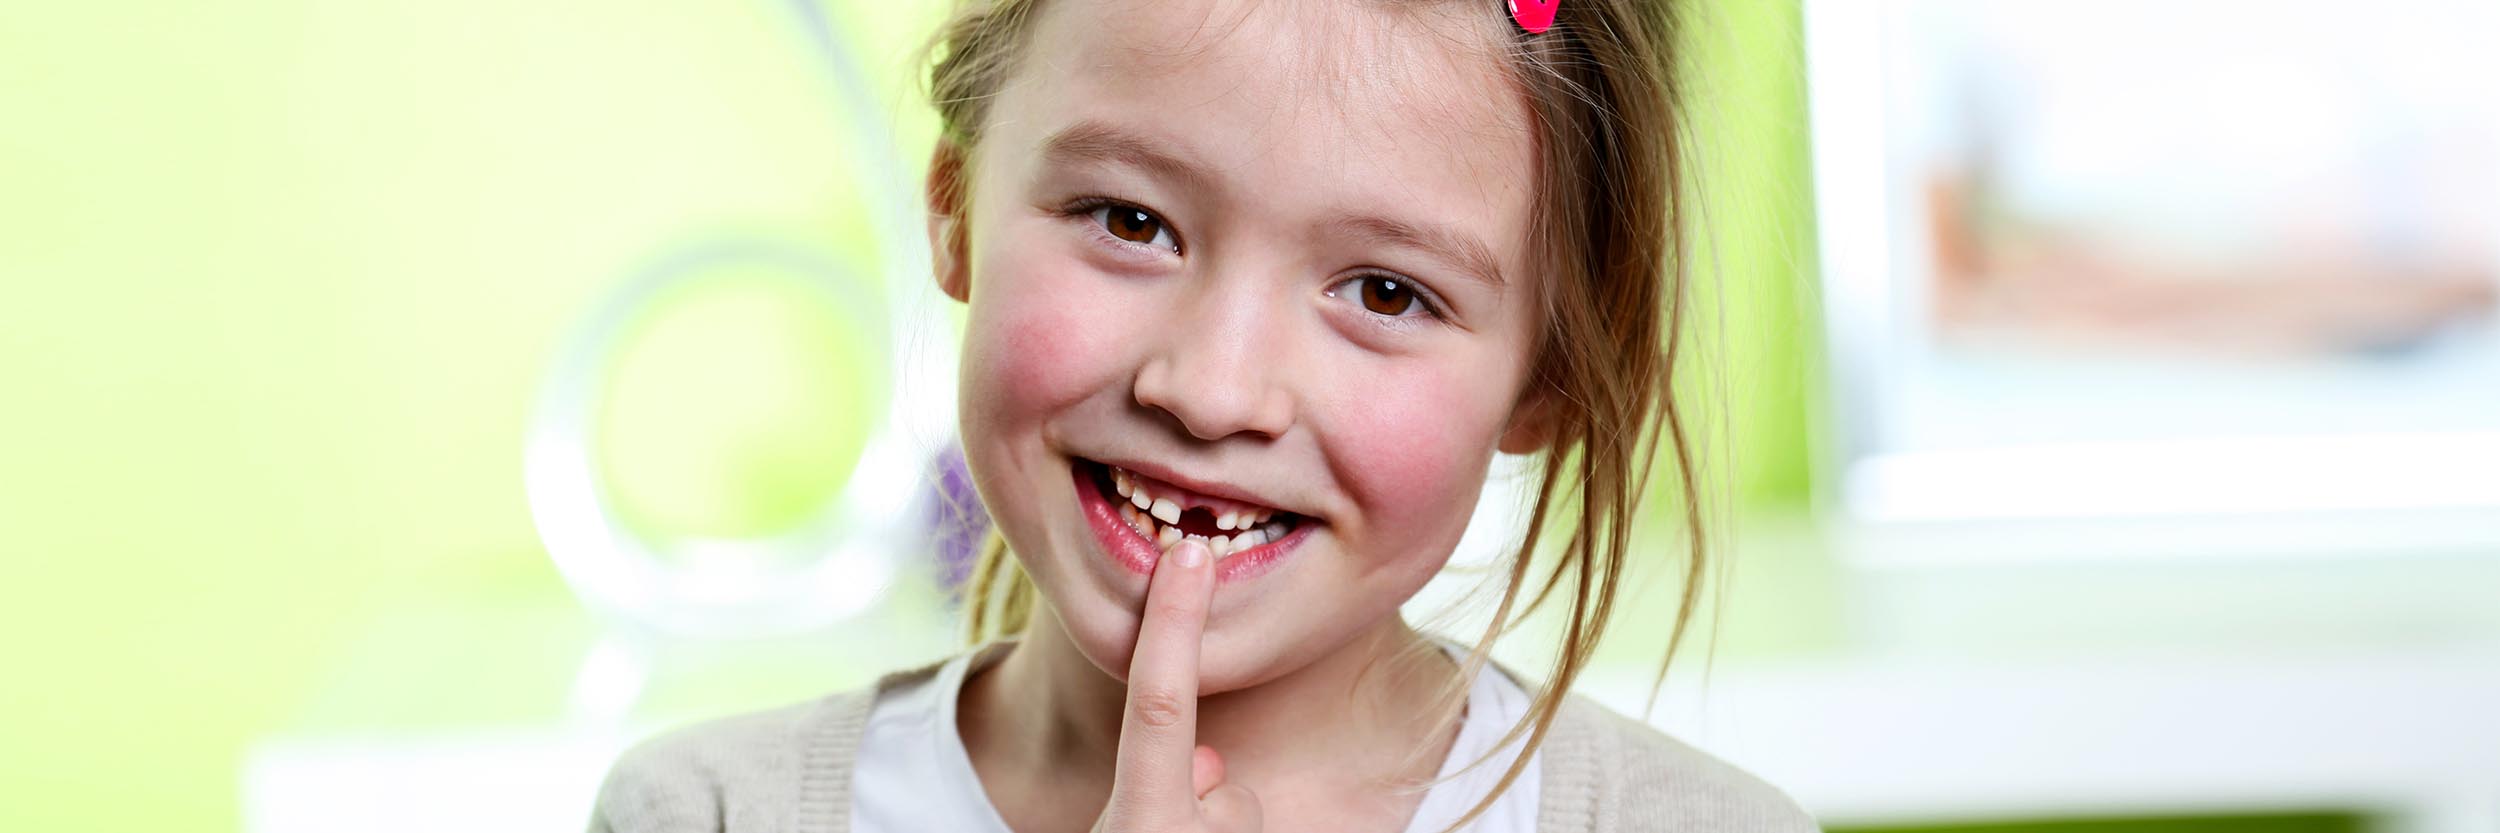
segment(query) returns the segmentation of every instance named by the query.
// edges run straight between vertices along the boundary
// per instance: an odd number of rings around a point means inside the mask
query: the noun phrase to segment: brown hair
[[[1520,549],[1507,565],[1507,582],[1489,624],[1461,666],[1459,689],[1482,668],[1496,639],[1557,599],[1563,601],[1560,650],[1525,719],[1493,746],[1502,749],[1524,734],[1530,754],[1544,741],[1571,685],[1589,662],[1612,615],[1626,569],[1636,514],[1663,438],[1672,452],[1688,557],[1664,660],[1670,665],[1694,615],[1706,574],[1705,539],[1691,429],[1670,390],[1688,308],[1684,91],[1673,48],[1681,4],[1662,0],[1572,0],[1562,5],[1550,30],[1532,36],[1509,26],[1508,71],[1528,100],[1540,165],[1531,220],[1546,322],[1529,382],[1555,426],[1548,450],[1539,455],[1540,483]],[[964,0],[931,43],[930,90],[943,134],[967,162],[984,126],[987,106],[1016,67],[1038,0]],[[994,533],[975,565],[966,594],[969,633],[976,641],[1023,630],[1036,594]],[[1500,779],[1504,790],[1519,777],[1531,757],[1521,753]],[[1498,788],[1457,823],[1462,826],[1489,809]],[[1499,15],[1501,0],[1467,0]],[[1539,547],[1558,541],[1551,558],[1538,558]]]

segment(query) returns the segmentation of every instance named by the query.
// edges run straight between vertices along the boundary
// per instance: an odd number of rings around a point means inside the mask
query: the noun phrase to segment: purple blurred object
[[[958,601],[990,526],[990,518],[981,503],[959,444],[950,444],[934,459],[934,484],[929,521],[942,583]]]

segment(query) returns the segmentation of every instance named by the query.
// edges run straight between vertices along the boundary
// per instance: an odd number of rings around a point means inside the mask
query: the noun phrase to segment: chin
[[[1043,604],[1050,606],[1053,616],[1080,654],[1107,677],[1126,684],[1140,619],[1135,606],[1100,597],[1080,601],[1055,598],[1045,586]],[[1252,687],[1284,675],[1300,667],[1309,659],[1281,656],[1270,647],[1234,637],[1234,632],[1221,617],[1211,617],[1201,646],[1199,688],[1201,697]]]
[[[1396,618],[1395,607],[1379,611],[1377,621],[1347,614],[1346,606],[1316,602],[1305,609],[1273,616],[1259,605],[1238,606],[1210,616],[1200,652],[1199,696],[1205,697],[1253,688],[1300,671],[1335,651],[1371,627]],[[1139,622],[1136,602],[1097,596],[1082,600],[1056,598],[1045,584],[1042,599],[1079,653],[1110,679],[1126,684]],[[1335,612],[1337,616],[1315,617],[1321,611]],[[1287,596],[1308,598],[1308,593]]]

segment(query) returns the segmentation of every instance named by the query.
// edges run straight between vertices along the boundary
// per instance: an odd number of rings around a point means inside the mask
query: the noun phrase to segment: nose
[[[1154,348],[1146,356],[1132,386],[1137,403],[1167,413],[1195,438],[1211,441],[1242,435],[1273,439],[1287,431],[1295,420],[1292,393],[1278,381],[1283,358],[1271,328],[1260,326],[1264,314],[1255,303],[1229,293],[1206,292],[1186,304],[1187,314],[1166,317]]]

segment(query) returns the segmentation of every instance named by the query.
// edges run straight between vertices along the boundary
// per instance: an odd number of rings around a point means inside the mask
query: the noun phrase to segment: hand
[[[1224,783],[1223,759],[1210,747],[1196,745],[1195,736],[1201,638],[1215,582],[1210,551],[1201,542],[1184,540],[1161,558],[1150,579],[1145,606],[1129,672],[1128,691],[1110,800],[1093,828],[1096,833],[1256,833],[1262,825],[1258,799],[1243,786]]]

